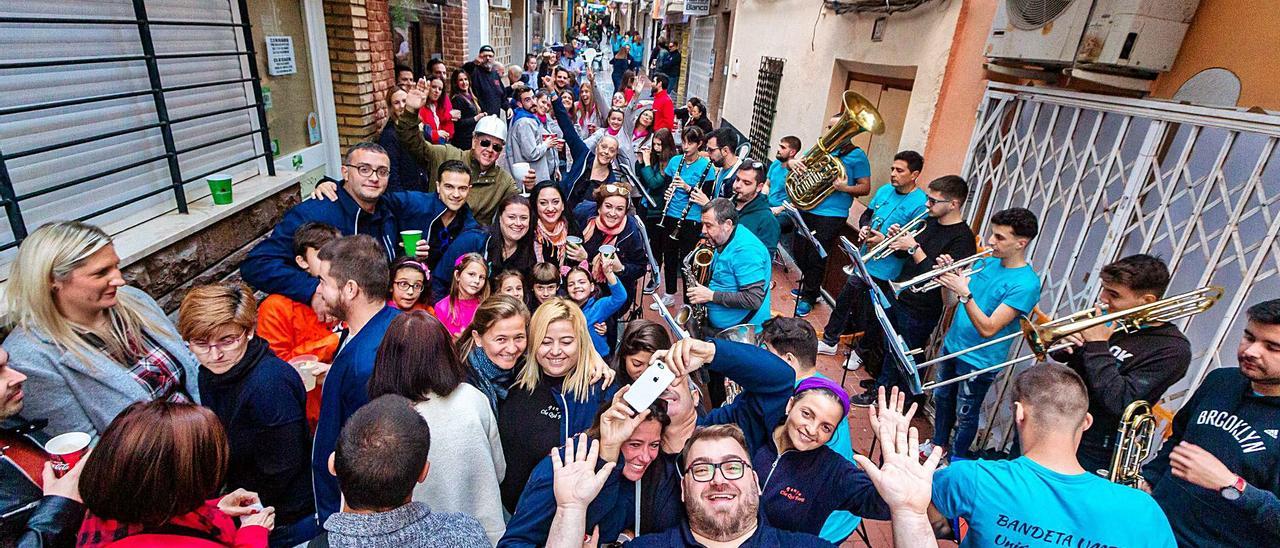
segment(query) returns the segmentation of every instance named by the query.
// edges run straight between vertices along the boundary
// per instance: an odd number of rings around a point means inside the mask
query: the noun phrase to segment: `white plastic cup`
[[[314,389],[317,384],[317,380],[316,375],[312,372],[314,367],[319,363],[319,358],[314,355],[307,354],[296,356],[287,362],[294,367],[301,377],[304,383],[304,388],[308,392]]]
[[[522,185],[527,175],[531,168],[530,164],[527,162],[517,162],[512,164],[512,177],[518,185]]]

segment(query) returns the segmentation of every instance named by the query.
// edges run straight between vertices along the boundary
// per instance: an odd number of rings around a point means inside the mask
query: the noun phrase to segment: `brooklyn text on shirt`
[[[1242,452],[1248,453],[1266,450],[1265,442],[1261,437],[1256,429],[1239,417],[1227,411],[1213,410],[1203,410],[1196,418],[1196,425],[1207,425],[1221,428],[1239,442]]]
[[[1083,537],[1082,535],[1046,528],[1027,521],[1010,517],[1004,514],[1000,514],[995,524],[1013,534],[1001,532],[995,536],[994,545],[1009,548],[1029,548],[1034,545],[1025,541],[1036,541],[1035,546],[1045,545],[1062,546],[1077,548],[1117,548],[1116,546]]]

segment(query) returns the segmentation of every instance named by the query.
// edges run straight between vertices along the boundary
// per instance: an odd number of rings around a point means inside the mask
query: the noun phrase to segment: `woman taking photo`
[[[479,520],[491,542],[495,543],[502,537],[505,527],[498,486],[505,472],[505,463],[495,417],[487,398],[479,389],[465,382],[469,369],[456,357],[449,334],[441,322],[421,310],[398,315],[390,325],[379,347],[368,386],[370,401],[386,394],[396,394],[409,399],[429,425],[432,445],[436,450],[430,454],[431,473],[414,487],[413,500],[426,503],[435,512],[461,512]]]
[[[501,402],[506,399],[509,388],[514,381],[514,372],[524,357],[527,347],[527,330],[530,314],[523,302],[508,296],[498,295],[489,298],[477,309],[471,324],[457,339],[458,355],[469,367],[467,382],[481,391],[488,400],[492,410],[496,413]]]
[[[305,415],[306,393],[299,372],[272,353],[265,340],[254,335],[257,316],[257,304],[251,290],[243,284],[215,284],[196,287],[187,293],[179,309],[178,330],[200,362],[199,383],[202,403],[213,411],[224,425],[229,447],[229,456],[225,483],[228,489],[241,488],[258,493],[265,505],[275,507],[277,527],[271,533],[272,544],[294,546],[317,535],[310,466],[311,434]]]
[[[425,171],[401,146],[395,132],[394,121],[406,109],[406,102],[407,92],[396,87],[387,97],[387,106],[390,116],[385,120],[378,139],[378,144],[385,149],[390,160],[390,175],[388,179],[388,191],[416,190],[425,192],[427,188],[427,175]]]
[[[535,263],[547,262],[561,266],[561,276],[567,273],[569,267],[585,263],[588,257],[581,245],[570,245],[569,237],[580,238],[581,232],[572,216],[566,212],[567,205],[563,191],[557,183],[550,181],[543,181],[534,186],[531,194],[537,218],[534,247]]]
[[[189,403],[154,401],[134,403],[123,410],[103,431],[101,439],[87,459],[80,480],[80,491],[88,511],[79,533],[78,548],[170,546],[177,547],[266,547],[276,516],[271,506],[256,511],[251,505],[261,504],[256,494],[240,489],[218,499],[227,474],[229,455],[227,437],[217,416],[210,409]],[[238,529],[234,520],[241,520]]]
[[[578,306],[563,298],[553,298],[543,303],[534,314],[530,323],[529,346],[525,361],[498,412],[499,430],[507,463],[507,474],[501,485],[503,504],[511,512],[533,468],[551,449],[564,443],[565,439],[589,428],[600,404],[612,398],[611,378],[592,383],[593,364],[602,361],[594,351],[585,318]]]
[[[45,432],[52,436],[74,431],[98,436],[118,413],[133,402],[158,400],[198,402],[198,362],[156,302],[140,290],[125,285],[116,251],[109,236],[97,226],[72,221],[47,224],[31,233],[20,245],[5,293],[6,306],[16,327],[2,345],[9,353],[11,366],[27,376],[25,412],[30,416],[49,419]]]
[[[454,133],[449,138],[449,142],[459,149],[468,150],[472,147],[472,139],[476,123],[486,115],[478,106],[471,87],[469,77],[466,72],[456,68],[450,76],[451,108],[458,112],[459,116],[454,123]]]

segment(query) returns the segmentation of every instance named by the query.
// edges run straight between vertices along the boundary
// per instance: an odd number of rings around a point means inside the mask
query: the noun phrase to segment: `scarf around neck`
[[[583,230],[583,237],[584,241],[590,240],[598,229],[603,235],[602,245],[613,245],[618,235],[622,232],[626,225],[625,217],[616,227],[611,228],[605,225],[601,216],[597,215],[589,220]]]
[[[475,385],[488,399],[496,415],[498,401],[503,400],[507,397],[509,384],[513,376],[513,370],[505,370],[496,365],[487,355],[482,348],[476,347],[470,353],[468,360],[472,367],[469,376]]]

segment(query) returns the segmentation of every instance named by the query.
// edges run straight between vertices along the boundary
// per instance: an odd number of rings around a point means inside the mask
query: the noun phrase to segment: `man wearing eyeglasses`
[[[686,546],[761,547],[806,547],[833,546],[817,536],[775,529],[759,518],[759,478],[750,464],[746,439],[741,429],[733,423],[700,428],[690,436],[681,455],[681,497],[685,505],[686,519],[680,526],[658,533],[643,535],[627,543],[630,548]],[[553,452],[553,463],[558,473],[554,482],[558,506],[546,547],[551,548],[576,548],[582,545],[586,508],[593,498],[592,487],[598,492],[600,482],[588,468],[582,478],[563,473],[558,453]],[[585,458],[597,449],[583,450],[582,445],[592,445],[581,440],[576,454],[572,443],[568,443],[566,453],[577,461],[595,463],[595,458]]]
[[[401,115],[394,120],[397,138],[404,150],[431,174],[437,173],[441,164],[448,160],[460,160],[471,169],[471,188],[467,198],[467,202],[479,223],[487,227],[492,221],[499,203],[508,196],[518,191],[512,176],[498,164],[498,160],[506,145],[507,127],[496,115],[485,116],[476,123],[471,149],[464,151],[451,145],[440,145],[427,142],[422,133],[417,113],[426,101],[426,81],[420,80],[417,86],[408,92],[406,100],[407,107]],[[431,193],[437,191],[438,177],[429,181],[427,189]],[[525,186],[533,186],[532,173],[525,178]]]
[[[753,233],[768,250],[772,251],[777,247],[780,236],[780,223],[770,209],[768,197],[762,193],[763,188],[764,164],[751,159],[742,160],[732,183],[732,194],[738,213],[739,225]]]

